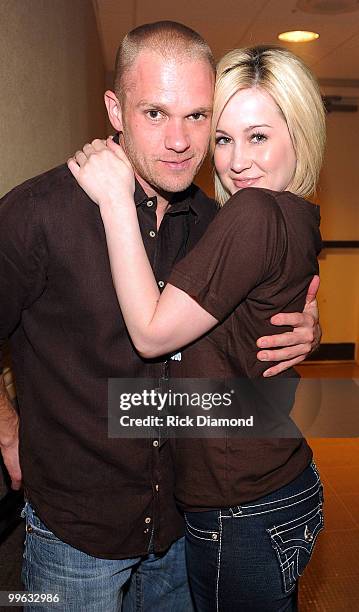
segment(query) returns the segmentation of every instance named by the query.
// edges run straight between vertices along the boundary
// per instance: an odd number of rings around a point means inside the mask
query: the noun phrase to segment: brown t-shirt
[[[213,331],[183,352],[181,361],[171,364],[171,377],[239,378],[244,377],[257,378],[272,364],[257,360],[256,340],[259,336],[283,332],[287,328],[271,326],[270,319],[275,313],[303,311],[308,286],[314,274],[318,273],[317,256],[321,247],[319,207],[288,192],[275,192],[265,189],[248,188],[240,191],[226,203],[196,247],[173,270],[169,282],[189,294],[205,309],[221,322]],[[288,483],[301,473],[311,460],[312,452],[303,438],[271,439],[256,439],[224,438],[220,440],[200,440],[180,439],[176,440],[177,499],[184,507],[193,509],[231,506],[256,499]],[[295,370],[284,372],[283,377],[297,377]]]

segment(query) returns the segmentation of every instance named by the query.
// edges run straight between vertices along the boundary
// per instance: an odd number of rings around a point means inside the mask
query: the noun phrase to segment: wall
[[[326,156],[318,192],[318,202],[321,206],[321,224],[323,239],[328,240],[359,240],[359,173],[358,158],[359,112],[354,113],[330,113],[327,117],[327,130],[328,138]],[[321,287],[319,301],[323,331],[323,342],[351,342],[358,343],[359,337],[359,250],[350,250],[324,250],[320,259],[321,279]]]
[[[0,175],[0,194],[3,194],[16,184],[66,160],[69,155],[91,138],[106,135],[103,97],[105,77],[100,44],[92,4],[89,0],[0,0],[0,132],[1,152]]]

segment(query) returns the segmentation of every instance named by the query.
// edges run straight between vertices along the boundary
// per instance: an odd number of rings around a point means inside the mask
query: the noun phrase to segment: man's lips
[[[181,170],[186,169],[190,166],[191,160],[194,158],[192,157],[181,160],[158,160],[167,167],[174,170]]]

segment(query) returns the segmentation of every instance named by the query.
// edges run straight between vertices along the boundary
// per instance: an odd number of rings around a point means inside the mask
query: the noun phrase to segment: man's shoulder
[[[2,217],[6,216],[10,214],[14,219],[25,215],[25,213],[31,215],[35,214],[40,215],[41,220],[57,217],[63,214],[66,209],[71,209],[71,214],[79,208],[79,206],[73,206],[74,200],[78,204],[81,202],[88,203],[89,198],[81,188],[70,172],[66,164],[62,164],[27,180],[14,188],[0,199],[0,209]]]
[[[219,206],[215,199],[209,197],[203,190],[193,183],[190,188],[190,193],[191,195],[193,208],[195,209],[198,214],[212,217],[219,211]]]
[[[24,197],[29,194],[39,197],[46,196],[47,198],[50,194],[65,191],[73,190],[76,183],[66,164],[62,164],[58,166],[29,179],[17,186],[11,191],[20,197],[22,193]]]

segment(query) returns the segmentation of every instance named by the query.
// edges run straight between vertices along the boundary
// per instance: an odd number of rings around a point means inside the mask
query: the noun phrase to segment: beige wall
[[[322,232],[326,240],[359,240],[359,160],[358,149],[359,127],[359,112],[351,113],[336,112],[327,114],[327,143],[325,161],[318,190],[318,200],[321,205],[322,223],[321,221]]]
[[[70,154],[91,138],[106,135],[103,96],[105,78],[100,44],[91,0],[0,0],[0,158],[0,194],[4,194],[17,183],[65,161]]]
[[[328,240],[359,240],[359,162],[358,149],[359,127],[359,112],[354,113],[330,113],[327,118],[327,127],[328,139],[326,157],[318,192],[318,202],[320,203],[322,220],[321,224],[323,239]],[[323,328],[323,342],[358,342],[359,338],[359,250],[350,250],[324,250],[320,259],[321,283],[319,303]]]

